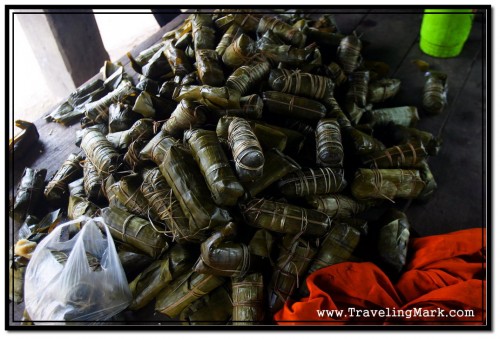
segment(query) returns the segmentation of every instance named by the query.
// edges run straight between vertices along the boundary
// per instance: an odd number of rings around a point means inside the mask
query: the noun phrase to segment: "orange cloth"
[[[485,292],[486,288],[485,263],[486,230],[481,228],[475,228],[442,235],[430,236],[411,240],[408,253],[408,262],[402,275],[396,284],[392,283],[380,268],[370,262],[360,263],[346,262],[326,267],[311,274],[306,281],[310,295],[297,302],[288,301],[283,308],[275,314],[274,319],[279,325],[296,325],[389,324],[407,324],[480,325],[485,324],[486,312]],[[320,316],[317,310],[343,310],[343,315]],[[398,313],[409,312],[413,309],[420,309],[422,314],[409,317],[395,317]],[[474,317],[452,317],[455,313],[449,310],[458,310],[457,316],[464,310],[473,310]],[[366,318],[361,316],[363,309],[367,312],[384,311],[389,315],[379,314]]]

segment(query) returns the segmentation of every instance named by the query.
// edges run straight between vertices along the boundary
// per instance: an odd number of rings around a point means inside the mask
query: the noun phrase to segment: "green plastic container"
[[[471,9],[426,9],[422,22],[420,36],[420,47],[423,52],[434,57],[445,58],[454,57],[460,54],[465,43],[468,37],[473,23],[474,15]],[[450,14],[437,14],[445,12]]]

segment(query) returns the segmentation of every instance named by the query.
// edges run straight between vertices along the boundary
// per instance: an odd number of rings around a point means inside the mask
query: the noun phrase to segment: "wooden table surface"
[[[417,127],[437,135],[447,120],[442,135],[444,143],[438,156],[430,158],[429,164],[439,187],[430,201],[425,204],[413,203],[407,211],[408,218],[413,228],[421,235],[439,234],[474,227],[486,227],[486,195],[485,188],[486,162],[486,133],[487,129],[485,95],[485,48],[482,37],[486,32],[484,11],[477,14],[470,36],[460,56],[449,59],[433,58],[422,53],[419,47],[419,35],[422,13],[414,10],[390,10],[376,9],[366,10],[356,8],[350,9],[333,10],[340,30],[344,34],[356,31],[368,44],[364,46],[362,53],[365,59],[385,61],[391,68],[389,76],[402,80],[401,92],[386,105],[393,107],[406,105],[417,106],[421,119]],[[51,177],[71,152],[78,152],[79,148],[74,145],[76,130],[80,129],[79,123],[68,128],[55,123],[49,123],[41,118],[35,122],[40,134],[40,145],[24,159],[13,164],[9,185],[12,194],[25,167],[48,168],[47,178]],[[421,105],[424,80],[422,75],[411,61],[420,58],[430,63],[432,68],[448,73],[448,105],[444,113],[438,116],[426,116]],[[144,49],[160,41],[163,34],[182,22],[188,15],[182,14],[131,51],[134,56]],[[150,307],[143,311],[130,314],[130,320],[144,320],[161,321],[167,319],[161,315],[154,315],[154,310]],[[129,74],[137,76],[130,66],[129,60],[125,57],[120,60]],[[17,315],[22,304],[15,309]]]

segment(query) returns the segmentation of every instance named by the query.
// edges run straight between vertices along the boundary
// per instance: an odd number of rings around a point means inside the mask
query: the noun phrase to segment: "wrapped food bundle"
[[[47,171],[46,169],[36,170],[37,169],[25,168],[21,181],[19,185],[12,209],[13,217],[19,220],[23,220],[28,215],[33,213],[43,195],[44,183]]]
[[[80,155],[70,154],[67,160],[62,165],[45,188],[44,194],[48,202],[53,205],[59,207],[65,204],[69,196],[69,189],[68,184],[74,180],[82,176],[83,172],[79,162],[83,160]]]
[[[332,14],[314,18],[297,12],[279,16],[239,11],[191,14],[178,28],[165,34],[163,41],[135,57],[129,56],[133,69],[142,75],[137,86],[119,65],[105,67],[105,79],[81,91],[81,113],[85,113],[80,143],[85,155],[71,155],[43,191],[46,171],[27,168],[12,205],[17,219],[39,217],[35,205],[47,201],[66,208],[68,218],[102,217],[119,248],[133,298],[128,309],[138,311],[154,301],[156,311],[175,321],[195,325],[220,324],[246,325],[270,323],[274,313],[291,300],[307,295],[306,276],[323,267],[350,260],[373,260],[398,273],[405,264],[410,225],[405,214],[389,207],[403,199],[427,201],[438,186],[426,158],[437,154],[442,140],[415,127],[420,118],[416,106],[386,107],[385,102],[398,94],[402,84],[399,79],[389,79],[383,63],[363,62],[361,39],[355,34],[339,34]],[[25,237],[10,265],[12,277],[22,286],[24,268],[31,249],[60,223],[60,211],[38,224],[22,226]],[[425,110],[436,113],[445,105],[446,77],[429,73],[424,91]],[[22,301],[22,288],[10,289],[13,301]],[[367,255],[362,251],[372,248],[376,253]],[[62,255],[54,252],[55,260],[64,260]]]

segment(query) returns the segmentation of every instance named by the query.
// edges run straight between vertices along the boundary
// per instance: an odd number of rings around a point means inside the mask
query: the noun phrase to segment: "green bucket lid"
[[[420,37],[420,47],[423,52],[431,56],[445,58],[459,55],[469,35],[472,25],[474,15],[471,9],[426,9],[422,22]]]

